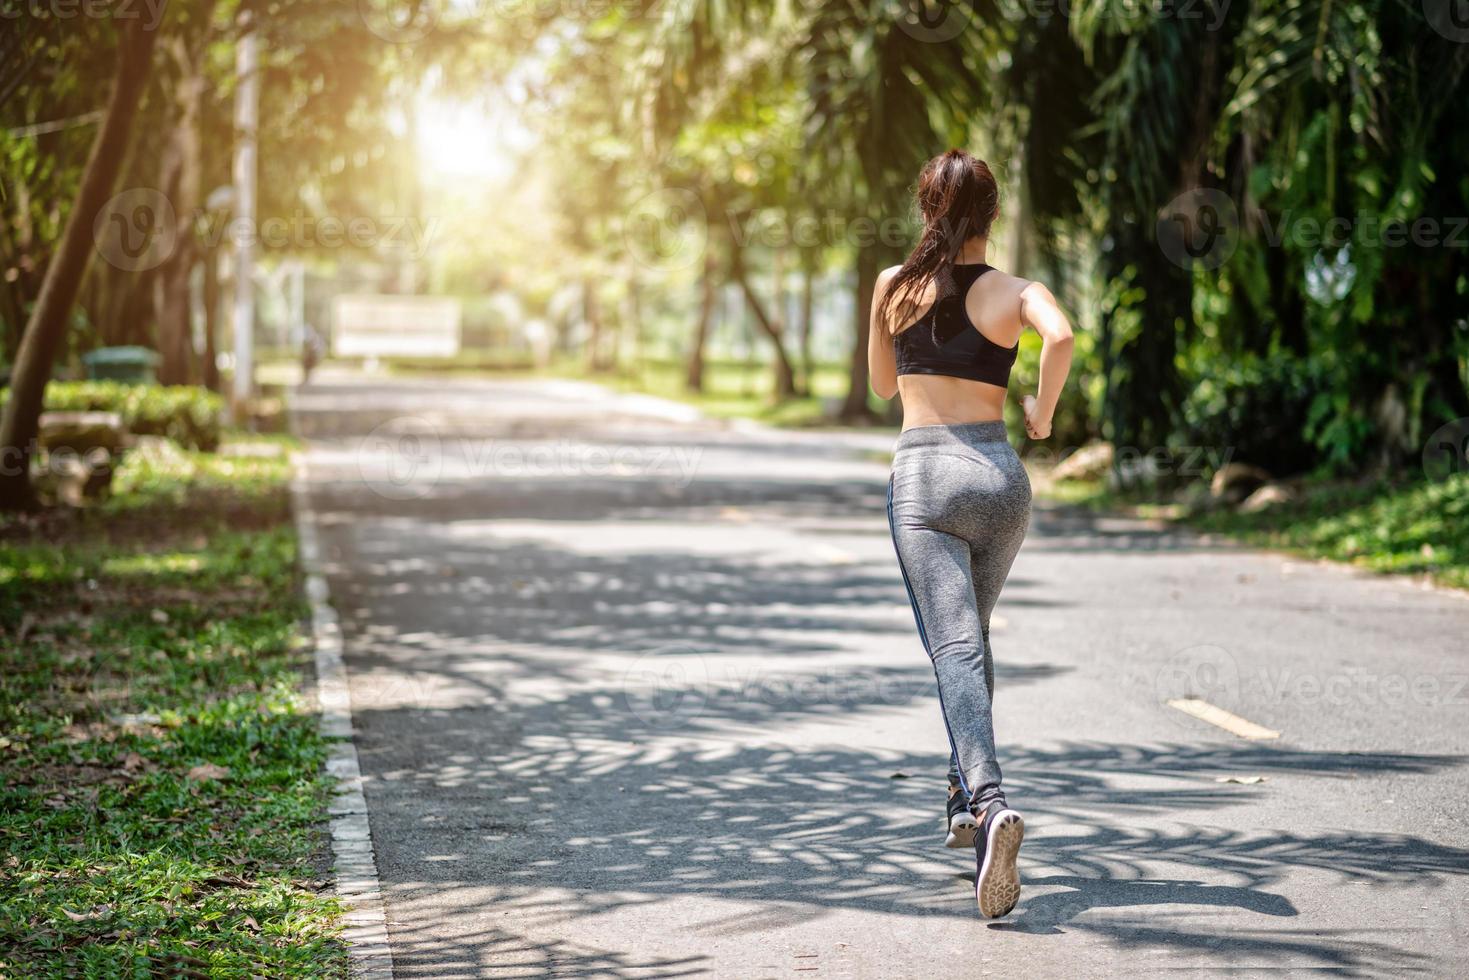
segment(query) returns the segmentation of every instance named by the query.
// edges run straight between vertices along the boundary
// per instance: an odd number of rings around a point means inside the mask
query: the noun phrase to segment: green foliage
[[[135,385],[106,381],[53,382],[47,386],[45,408],[50,411],[102,411],[118,413],[133,435],[151,435],[167,437],[185,448],[209,452],[218,447],[224,421],[225,403],[221,396],[201,387],[185,386]],[[6,393],[0,393],[1,405]]]
[[[1250,542],[1351,563],[1374,571],[1423,574],[1444,585],[1469,589],[1469,474],[1460,473],[1440,482],[1407,482],[1371,481],[1350,484],[1328,483],[1311,488],[1296,502],[1283,504],[1252,515],[1223,512],[1198,517],[1195,522],[1203,528],[1239,536]]]
[[[289,467],[286,459],[237,459],[182,453],[160,458],[138,455],[121,466],[119,493],[103,507],[80,514],[46,514],[38,527],[13,518],[0,553],[0,839],[9,858],[0,872],[0,974],[33,977],[183,975],[344,977],[346,959],[334,926],[342,909],[316,876],[323,845],[318,829],[331,785],[322,770],[328,747],[299,688],[305,653],[297,640],[302,609],[285,488]]]
[[[1229,450],[1231,460],[1256,464],[1279,476],[1312,469],[1316,455],[1304,424],[1323,387],[1315,364],[1280,351],[1267,356],[1248,355],[1195,366],[1198,379],[1183,404],[1181,441],[1187,445]]]

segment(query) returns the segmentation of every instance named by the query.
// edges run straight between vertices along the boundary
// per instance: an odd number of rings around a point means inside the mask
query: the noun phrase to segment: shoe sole
[[[966,812],[954,814],[950,821],[944,846],[953,849],[973,848],[975,839],[978,829],[978,821],[973,815]]]
[[[1003,810],[991,820],[984,860],[978,871],[976,879],[976,895],[980,913],[987,918],[997,918],[1008,914],[1018,902],[1021,884],[1017,864],[1018,853],[1024,838],[1024,820],[1017,811]]]

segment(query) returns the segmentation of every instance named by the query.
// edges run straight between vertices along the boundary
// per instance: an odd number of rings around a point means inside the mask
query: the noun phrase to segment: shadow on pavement
[[[971,921],[983,940],[960,854],[939,848],[944,758],[882,747],[882,727],[918,701],[935,699],[929,666],[853,666],[842,635],[912,644],[907,619],[869,614],[907,607],[897,568],[771,561],[768,556],[703,552],[676,539],[600,551],[565,526],[596,536],[643,522],[719,523],[733,507],[753,526],[848,521],[851,534],[884,535],[882,481],[729,478],[676,486],[658,479],[530,480],[442,481],[423,497],[392,501],[351,480],[313,490],[326,542],[356,542],[330,572],[354,675],[354,713],[399,976],[558,975],[585,977],[676,977],[710,973],[713,956],[640,956],[596,939],[597,915],[616,909],[629,921],[704,941],[777,929],[844,909]],[[1301,912],[1278,887],[1303,868],[1342,888],[1408,889],[1469,876],[1469,852],[1418,837],[1307,833],[1235,822],[1168,832],[1139,818],[1244,807],[1260,790],[1215,782],[1217,773],[1289,773],[1312,778],[1432,773],[1465,764],[1463,756],[1318,752],[1250,745],[1064,743],[1002,749],[1008,784],[1032,821],[1025,896],[1012,919],[989,927],[1037,942],[1075,931],[1098,938],[1106,955],[1145,949],[1182,968],[1257,968],[1275,963],[1361,975],[1424,969],[1432,949],[1287,926]],[[1188,535],[1095,523],[1073,513],[1037,515],[1033,548],[1210,551]],[[1065,664],[1005,661],[997,669],[999,689],[1057,681],[1075,668]],[[461,522],[547,521],[573,537],[559,541],[479,534]],[[691,922],[669,900],[694,895],[760,905]],[[1000,605],[1061,605],[1014,580]],[[814,724],[822,730],[807,748],[772,737]],[[751,963],[749,977],[787,972],[790,962]],[[355,538],[346,531],[366,521],[382,532]],[[1211,929],[1199,909],[1232,916]],[[455,908],[455,927],[445,931],[445,900]],[[1079,975],[1115,963],[1079,963]]]

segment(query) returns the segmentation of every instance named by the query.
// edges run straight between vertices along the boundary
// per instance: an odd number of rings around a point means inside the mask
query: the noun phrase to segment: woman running
[[[1031,439],[1048,438],[1056,402],[1070,368],[1072,328],[1046,286],[997,271],[986,263],[987,237],[998,212],[998,186],[987,164],[956,148],[930,161],[919,176],[917,201],[925,229],[906,262],[879,275],[872,306],[869,364],[872,387],[880,398],[902,394],[903,426],[894,457],[888,497],[889,523],[920,636],[933,664],[950,747],[947,847],[975,847],[976,895],[981,915],[998,918],[1014,908],[1021,890],[1016,858],[1024,835],[1023,817],[1006,802],[992,728],[993,661],[988,637],[991,614],[1029,523],[1031,489],[1024,467],[1007,440],[1002,410],[1021,331],[1030,326],[1043,337],[1037,395],[1024,399],[1025,427]]]

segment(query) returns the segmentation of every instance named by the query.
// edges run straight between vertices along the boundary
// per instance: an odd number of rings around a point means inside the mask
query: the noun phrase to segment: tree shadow
[[[400,975],[680,976],[730,971],[710,954],[664,955],[660,928],[707,940],[771,932],[848,910],[973,924],[981,940],[961,855],[939,849],[944,757],[883,745],[882,731],[924,701],[936,712],[932,671],[917,648],[897,567],[779,559],[739,543],[750,527],[793,527],[826,539],[885,535],[882,468],[783,478],[734,472],[721,461],[683,486],[663,475],[442,478],[412,500],[393,500],[339,469],[313,491],[354,681],[354,719]],[[1175,955],[1186,968],[1224,968],[1267,961],[1362,975],[1425,968],[1433,951],[1323,932],[1304,917],[1284,888],[1292,874],[1398,890],[1464,882],[1469,852],[1414,836],[1359,836],[1242,824],[1237,815],[1260,790],[1213,781],[1217,772],[1290,773],[1302,778],[1433,774],[1464,765],[1463,756],[1321,752],[1247,744],[1063,744],[1005,747],[1001,760],[1031,823],[1026,894],[1014,917],[991,928],[1042,949],[1046,936],[1091,935],[1113,950]],[[1040,508],[1027,549],[1063,551],[1221,551],[1189,535]],[[1072,665],[1006,658],[1001,640],[1000,689],[1065,680]],[[619,442],[683,442],[721,452],[738,439],[610,426]],[[1020,577],[1009,583],[1000,608],[1066,604]],[[702,548],[678,528],[725,525],[721,548]],[[597,930],[612,911],[646,930],[632,937]],[[869,655],[885,642],[914,652],[900,667]],[[741,964],[742,977],[788,972],[790,962]],[[1171,833],[1148,823],[1171,814],[1194,825]],[[556,427],[507,431],[508,436],[546,438]],[[565,431],[594,439],[602,429],[568,424]],[[1219,814],[1223,827],[1201,823],[1199,813]]]

